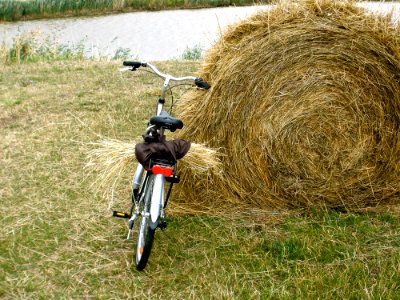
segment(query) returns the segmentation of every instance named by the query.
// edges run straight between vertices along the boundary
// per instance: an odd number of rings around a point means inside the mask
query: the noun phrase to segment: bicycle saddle
[[[156,116],[153,116],[150,120],[150,124],[153,125],[165,128],[173,132],[177,129],[182,129],[183,127],[183,122],[180,120],[169,115],[166,111],[162,111],[160,115]]]

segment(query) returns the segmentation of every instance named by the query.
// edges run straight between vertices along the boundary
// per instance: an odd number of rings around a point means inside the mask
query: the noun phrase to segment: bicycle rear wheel
[[[138,270],[143,270],[147,264],[151,251],[153,243],[154,238],[155,230],[150,227],[150,209],[153,190],[154,182],[154,175],[149,175],[148,179],[144,188],[143,194],[141,198],[140,205],[141,219],[139,227],[137,242],[136,252],[135,256],[136,268]]]

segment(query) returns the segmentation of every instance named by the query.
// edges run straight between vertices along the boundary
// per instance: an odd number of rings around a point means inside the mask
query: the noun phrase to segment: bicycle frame
[[[138,164],[132,179],[132,204],[130,214],[114,211],[113,216],[125,218],[129,218],[127,238],[129,241],[135,220],[141,215],[141,218],[138,235],[136,254],[136,269],[141,270],[146,266],[151,250],[154,237],[154,233],[157,228],[165,229],[166,225],[164,209],[166,205],[172,189],[173,184],[179,182],[179,176],[176,175],[176,161],[175,154],[170,150],[172,156],[159,157],[156,155],[150,159],[146,157],[140,160],[145,165]],[[128,61],[123,64],[130,67],[121,71],[133,70],[133,71],[140,67],[149,67],[157,75],[163,79],[161,94],[158,100],[156,110],[156,116],[151,118],[147,129],[144,136],[145,142],[152,143],[164,143],[165,139],[164,134],[164,129],[173,131],[182,128],[183,124],[181,120],[171,117],[168,113],[163,111],[166,93],[169,87],[170,81],[179,81],[192,80],[200,88],[208,89],[210,86],[200,78],[190,76],[180,77],[176,77],[160,72],[156,67],[149,63],[145,62],[130,62]],[[165,183],[167,180],[170,184],[169,191],[165,195]],[[145,147],[146,143],[140,145]]]
[[[199,78],[193,76],[177,77],[171,76],[171,75],[160,72],[155,66],[150,63],[146,62],[142,62],[141,64],[151,68],[155,74],[165,80],[162,87],[161,95],[159,99],[157,104],[156,115],[159,116],[163,110],[165,102],[165,97],[169,84],[170,80],[176,81],[180,81],[191,80],[195,81],[199,79]],[[133,181],[132,185],[134,190],[138,190],[141,184],[142,179],[144,171],[144,167],[140,164],[138,164],[137,168],[134,174]],[[130,71],[130,68],[126,69]],[[159,133],[162,135],[163,132]]]
[[[160,215],[163,216],[164,202],[165,195],[164,190],[165,177],[161,174],[156,174],[151,202],[150,217],[151,220],[150,225],[152,229],[157,228]],[[159,116],[163,110],[165,102],[165,97],[171,80],[174,81],[197,80],[198,78],[193,76],[175,77],[161,72],[153,65],[146,62],[141,62],[142,66],[150,67],[155,74],[164,80],[162,87],[161,94],[157,102],[156,115]],[[139,163],[135,171],[132,182],[132,188],[134,197],[133,201],[139,201],[139,190],[144,180],[143,177],[145,170],[144,166]],[[127,239],[130,239],[133,224],[135,220],[142,212],[137,211],[136,207],[134,213],[131,210],[131,217],[129,220],[129,229]],[[163,135],[163,128],[160,128],[160,135]]]

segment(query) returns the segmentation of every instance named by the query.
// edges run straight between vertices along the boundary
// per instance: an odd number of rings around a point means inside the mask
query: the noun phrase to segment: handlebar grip
[[[123,65],[126,66],[133,67],[131,68],[136,69],[142,66],[143,64],[141,62],[135,61],[123,61]]]
[[[208,90],[211,86],[201,78],[196,78],[195,81],[196,86],[200,88],[202,88]]]

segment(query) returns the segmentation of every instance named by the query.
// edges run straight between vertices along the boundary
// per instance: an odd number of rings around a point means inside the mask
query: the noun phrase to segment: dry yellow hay
[[[98,142],[89,144],[90,149],[87,154],[88,158],[86,168],[96,174],[96,179],[92,185],[95,191],[101,192],[103,197],[110,198],[109,208],[114,207],[114,194],[121,190],[125,190],[124,197],[121,204],[128,205],[130,200],[128,193],[130,192],[130,180],[133,178],[126,178],[132,176],[137,164],[135,156],[135,141],[124,141],[113,139],[103,139]],[[179,161],[178,166],[179,170],[189,169],[191,174],[182,179],[187,182],[195,182],[205,184],[209,182],[209,178],[219,177],[221,168],[221,158],[216,149],[212,149],[203,144],[191,143],[191,146],[187,154]]]
[[[85,168],[95,173],[97,179],[93,182],[92,186],[96,192],[102,192],[103,196],[106,196],[109,192],[114,190],[117,185],[118,181],[123,175],[132,174],[136,163],[135,154],[135,149],[136,141],[130,141],[127,142],[114,139],[103,139],[98,142],[89,144],[90,149],[87,154],[87,163]]]
[[[390,16],[373,15],[351,1],[310,0],[281,2],[268,11],[260,12],[229,29],[207,53],[200,75],[213,86],[209,91],[191,91],[180,104],[178,115],[186,125],[179,135],[184,139],[206,144],[213,148],[220,148],[223,155],[222,176],[214,178],[211,188],[207,182],[185,182],[181,203],[194,204],[201,200],[201,205],[217,208],[244,204],[262,207],[335,207],[354,209],[392,201],[399,203],[400,185],[400,29],[390,22]]]

